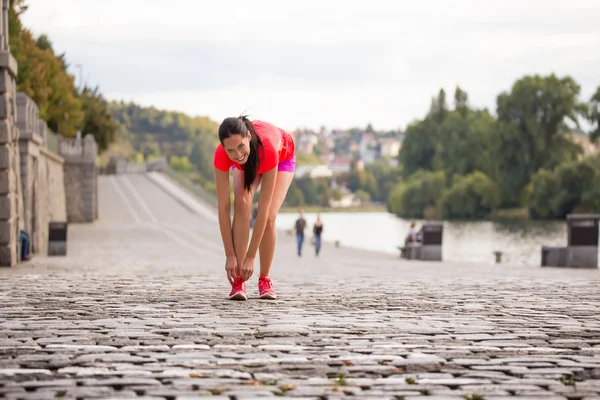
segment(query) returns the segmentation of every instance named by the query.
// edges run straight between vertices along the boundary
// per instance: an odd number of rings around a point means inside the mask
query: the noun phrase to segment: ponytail
[[[249,193],[256,177],[259,165],[259,147],[263,146],[261,139],[257,134],[251,121],[244,115],[239,117],[246,127],[251,136],[249,144],[250,150],[248,159],[244,166],[244,187]]]

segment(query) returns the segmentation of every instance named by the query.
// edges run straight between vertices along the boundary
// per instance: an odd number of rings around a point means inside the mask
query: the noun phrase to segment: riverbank
[[[284,206],[280,208],[280,213],[298,213],[299,209],[303,209],[306,213],[335,213],[358,212],[387,212],[386,206],[378,206],[374,205],[370,206],[363,206],[343,208],[336,208],[320,206],[303,205],[294,207]]]

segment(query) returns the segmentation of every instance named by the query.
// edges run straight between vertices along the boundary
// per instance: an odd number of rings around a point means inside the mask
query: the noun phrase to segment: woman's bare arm
[[[233,243],[231,220],[231,209],[229,177],[229,173],[215,168],[215,173],[216,187],[218,202],[218,217],[220,229],[226,257],[235,257],[235,253]]]

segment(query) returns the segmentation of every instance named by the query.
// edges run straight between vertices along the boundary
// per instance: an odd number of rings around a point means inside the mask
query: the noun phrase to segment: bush
[[[534,218],[549,218],[564,219],[568,213],[585,211],[590,212],[600,212],[600,190],[598,186],[600,179],[600,170],[597,159],[592,158],[565,163],[560,165],[552,171],[541,169],[533,176],[528,204],[529,213]]]
[[[445,218],[454,219],[478,219],[483,218],[496,209],[500,204],[501,199],[499,189],[496,183],[490,179],[487,175],[480,171],[476,171],[466,176],[455,176],[453,180],[453,186],[445,192],[440,201],[439,206]]]
[[[443,171],[433,172],[426,172],[420,171],[410,176],[408,181],[399,184],[391,193],[388,200],[388,210],[400,217],[411,218],[423,218],[426,209],[437,206],[437,201],[442,195],[445,189],[445,175]]]

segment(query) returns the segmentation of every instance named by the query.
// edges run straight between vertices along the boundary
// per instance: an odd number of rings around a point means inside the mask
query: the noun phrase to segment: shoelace
[[[272,288],[272,284],[270,278],[265,277],[261,277],[260,280],[262,284],[267,286],[268,288]]]

